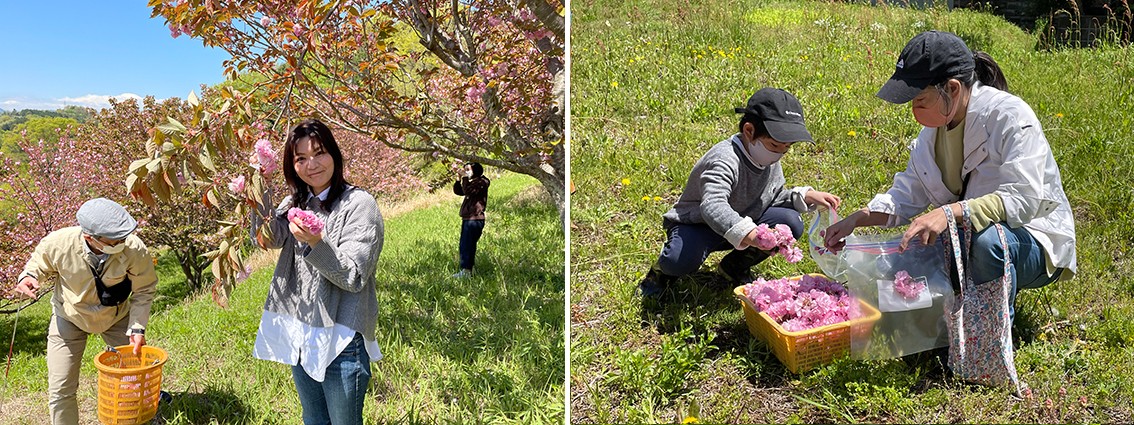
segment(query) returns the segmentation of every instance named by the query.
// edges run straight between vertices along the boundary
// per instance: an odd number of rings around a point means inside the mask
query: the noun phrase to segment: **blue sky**
[[[0,44],[3,54],[0,64],[0,109],[56,109],[69,104],[99,108],[107,106],[107,97],[120,98],[151,95],[159,99],[174,97],[184,98],[191,90],[199,93],[200,84],[212,85],[224,81],[222,61],[229,57],[222,50],[205,48],[199,40],[183,35],[174,40],[161,17],[151,19],[146,0],[0,0],[0,16],[4,17],[0,30]]]

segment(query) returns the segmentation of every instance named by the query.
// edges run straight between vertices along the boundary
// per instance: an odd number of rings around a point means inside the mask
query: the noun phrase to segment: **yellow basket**
[[[116,346],[117,352],[107,351],[95,356],[95,367],[99,370],[98,383],[98,416],[101,423],[110,425],[141,424],[150,421],[156,414],[159,400],[162,377],[162,367],[168,358],[167,352],[163,349],[147,345],[142,347],[140,357],[133,354],[133,345]]]
[[[796,332],[787,331],[765,313],[757,311],[754,305],[745,295],[743,286],[739,286],[734,289],[734,294],[741,302],[745,318],[750,334],[767,342],[778,359],[793,373],[798,373],[829,362],[834,359],[849,354],[852,337],[857,338],[864,338],[869,336],[873,329],[873,325],[882,316],[878,310],[864,301],[859,300],[863,315],[858,318],[838,323]],[[799,280],[803,276],[794,276],[790,280]],[[827,277],[821,274],[811,274],[811,276]]]

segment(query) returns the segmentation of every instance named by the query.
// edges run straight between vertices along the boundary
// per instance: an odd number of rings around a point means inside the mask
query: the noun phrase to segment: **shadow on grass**
[[[156,315],[180,304],[198,290],[191,287],[182,271],[177,258],[172,252],[167,250],[160,255],[156,269],[159,280],[156,294],[151,307],[151,315]]]
[[[12,343],[11,350],[14,357],[23,354],[28,354],[34,356],[42,355],[46,349],[46,338],[52,309],[51,304],[51,298],[54,294],[48,294],[29,307],[20,312],[18,317],[14,314],[0,315],[0,340]],[[1,354],[6,363],[9,350],[4,350]],[[12,339],[15,326],[14,340]]]
[[[732,294],[733,284],[727,279],[714,272],[702,270],[679,278],[655,298],[641,298],[640,318],[642,327],[656,327],[659,334],[670,334],[681,330],[682,325],[691,326],[696,333],[702,333],[708,330],[710,325],[700,321],[689,322],[684,318],[691,314],[698,316],[737,308],[736,301]]]
[[[208,386],[201,392],[188,392],[172,393],[173,398],[170,403],[160,405],[153,424],[165,424],[175,420],[179,423],[201,424],[206,423],[229,424],[243,424],[259,418],[248,405],[236,395],[228,389]],[[263,422],[271,424],[275,422]]]
[[[462,388],[484,388],[479,395],[492,397],[494,406],[504,412],[531,410],[533,389],[538,393],[550,383],[563,381],[564,276],[562,231],[557,225],[554,206],[537,202],[515,201],[508,198],[495,204],[507,207],[495,209],[479,243],[473,277],[460,279],[451,277],[457,269],[457,238],[420,237],[421,232],[432,232],[394,221],[387,224],[387,246],[402,263],[380,265],[378,292],[380,311],[379,324],[388,323],[393,327],[379,332],[397,332],[413,350],[431,352],[444,358],[450,368],[469,372],[450,375],[437,385],[447,397],[456,399],[470,411],[482,410],[484,401],[461,396]],[[459,234],[460,222],[454,209],[451,226],[435,231]],[[519,373],[495,373],[497,368],[514,369]],[[400,243],[413,240],[412,246]]]

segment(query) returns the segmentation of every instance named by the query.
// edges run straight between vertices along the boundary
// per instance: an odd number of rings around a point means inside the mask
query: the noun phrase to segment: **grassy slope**
[[[577,191],[572,198],[572,421],[679,421],[686,405],[699,403],[703,422],[858,421],[937,422],[1131,421],[1134,378],[1111,372],[1134,367],[1134,280],[1129,252],[1134,226],[1134,168],[1131,163],[1134,97],[1131,49],[1036,52],[1035,38],[993,16],[969,11],[913,10],[815,2],[739,0],[718,1],[582,0],[572,3],[572,169]],[[1028,102],[1040,117],[1060,167],[1077,219],[1079,278],[1021,295],[1021,330],[1028,342],[1018,351],[1017,366],[1037,395],[1018,403],[1002,392],[929,377],[899,361],[840,363],[798,376],[786,372],[762,342],[749,337],[737,304],[726,291],[703,287],[720,253],[711,257],[702,273],[678,283],[682,291],[660,314],[644,314],[631,292],[663,245],[660,216],[679,195],[694,161],[709,147],[737,130],[733,112],[755,89],[767,85],[785,88],[800,97],[817,144],[796,147],[783,161],[789,185],[810,185],[842,196],[849,211],[887,188],[893,174],[906,166],[906,145],[918,129],[907,108],[890,105],[872,96],[891,73],[897,52],[911,36],[929,28],[960,33],[972,48],[987,51],[1003,66],[1012,91]],[[777,260],[756,269],[763,276],[776,277],[818,270],[808,258],[795,266]]]
[[[494,180],[489,197],[490,218],[480,245],[476,277],[460,281],[449,278],[457,269],[457,246],[460,224],[456,213],[460,200],[454,196],[435,206],[386,218],[386,241],[378,269],[379,326],[377,339],[386,357],[374,365],[371,399],[366,405],[365,417],[382,422],[438,423],[497,422],[554,423],[563,419],[563,235],[553,206],[545,203],[537,183],[524,175],[506,174]],[[159,261],[160,284],[150,328],[150,342],[171,352],[171,360],[164,368],[164,388],[174,393],[176,401],[158,411],[168,424],[232,423],[300,424],[300,409],[289,367],[252,358],[250,354],[273,266],[262,267],[235,290],[230,309],[220,309],[208,298],[185,295],[183,277],[170,255]],[[40,423],[46,412],[45,334],[51,306],[44,301],[21,314],[12,374],[0,389],[0,423]],[[104,345],[98,337],[91,340],[83,361],[79,396],[85,421],[94,422],[96,372],[90,360]],[[10,330],[12,317],[1,317],[0,329]]]

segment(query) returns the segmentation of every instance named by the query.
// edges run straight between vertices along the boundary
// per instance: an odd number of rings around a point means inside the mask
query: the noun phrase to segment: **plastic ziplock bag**
[[[953,302],[954,294],[950,275],[945,266],[945,246],[941,237],[927,246],[913,240],[904,252],[899,252],[902,231],[893,231],[872,235],[850,235],[845,239],[846,245],[839,253],[833,253],[825,248],[820,233],[838,220],[837,214],[830,210],[820,210],[816,214],[808,233],[809,251],[813,260],[827,276],[844,284],[854,296],[880,308],[883,317],[874,325],[873,334],[863,337],[869,340],[851,340],[852,354],[858,358],[882,359],[899,357],[950,345],[944,319],[945,302]],[[916,300],[897,302],[898,294],[883,291],[893,291],[895,276],[900,271],[905,271],[916,281],[925,283],[926,287]]]

